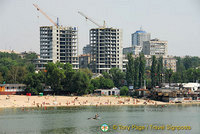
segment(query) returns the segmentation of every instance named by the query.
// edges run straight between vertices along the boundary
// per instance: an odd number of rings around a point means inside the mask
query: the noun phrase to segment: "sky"
[[[140,29],[141,25],[146,32],[151,33],[152,39],[157,38],[168,41],[168,55],[181,56],[187,55],[196,56],[200,56],[200,0],[0,0],[0,49],[13,50],[18,52],[27,51],[36,51],[38,54],[40,49],[39,40],[39,26],[49,26],[53,24],[40,13],[33,5],[35,3],[51,18],[56,22],[56,17],[59,17],[60,25],[67,26],[78,27],[79,54],[82,54],[82,48],[88,44],[89,44],[89,29],[98,27],[83,17],[77,11],[81,11],[96,22],[102,25],[104,20],[106,21],[106,26],[109,27],[118,28],[123,30],[123,47],[131,47],[131,34]]]

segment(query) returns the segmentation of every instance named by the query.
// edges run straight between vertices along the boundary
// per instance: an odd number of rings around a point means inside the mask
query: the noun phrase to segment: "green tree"
[[[140,65],[139,61],[140,63],[138,56],[134,61],[134,86],[135,90],[137,88],[139,88],[139,63]]]
[[[110,69],[111,80],[112,78],[113,81],[115,86],[117,87],[121,87],[123,85],[123,81],[125,76],[125,73],[123,72],[118,68],[114,68]]]
[[[155,56],[152,56],[152,60],[151,71],[151,84],[152,88],[156,86],[157,80],[156,68],[157,66],[157,61]]]
[[[166,69],[165,74],[165,79],[167,83],[168,81],[169,85],[170,87],[171,82],[172,74],[173,76],[173,71],[171,69],[170,67],[170,69]]]
[[[111,79],[107,79],[103,77],[100,77],[99,79],[100,83],[99,81],[100,85],[100,88],[105,89],[110,89],[114,87],[114,84],[112,80]]]
[[[89,79],[91,79],[93,75],[93,73],[91,72],[92,71],[87,68],[82,68],[78,70],[82,71],[80,72],[85,72],[89,77]]]
[[[104,78],[111,79],[111,75],[108,73],[107,72],[103,72],[102,74]]]
[[[100,87],[100,78],[96,78],[91,80],[91,84],[94,88],[95,89],[99,89]]]
[[[63,85],[61,83],[65,77],[64,72],[64,70],[63,69],[58,67],[60,64],[61,63],[55,63],[57,64],[52,63],[48,63],[46,67],[47,73],[46,75],[47,79],[47,84],[50,85],[54,92],[58,93],[59,94],[63,89]]]
[[[0,83],[2,84],[4,80],[1,72],[0,73]]]
[[[164,73],[163,72],[163,57],[159,57],[157,67],[157,71],[158,83],[156,83],[160,86],[158,87],[161,87],[162,79]]]
[[[145,67],[146,61],[143,53],[140,53],[139,60],[139,82],[138,87],[140,87],[141,88],[143,84],[142,83],[144,82],[145,74]]]
[[[30,74],[26,75],[24,82],[25,85],[26,83],[27,87],[25,91],[33,94],[38,94],[39,92],[43,92],[43,87],[39,77],[40,77],[39,74],[35,73],[28,73]]]
[[[128,88],[129,87],[123,86],[120,90],[120,95],[123,96],[127,96],[129,91]]]
[[[134,60],[132,56],[132,54],[128,54],[127,56],[128,58],[128,62],[126,66],[126,77],[127,85],[129,86],[134,84]]]
[[[84,72],[79,71],[75,73],[72,77],[72,85],[71,89],[72,87],[72,92],[74,92],[80,95],[81,95],[85,94],[88,88],[89,84],[89,79],[88,75]]]
[[[64,87],[64,91],[72,92],[69,90],[71,90],[72,84],[72,78],[75,73],[75,70],[72,69],[72,65],[70,63],[66,63],[64,66],[64,73],[65,77],[62,82],[62,83]]]

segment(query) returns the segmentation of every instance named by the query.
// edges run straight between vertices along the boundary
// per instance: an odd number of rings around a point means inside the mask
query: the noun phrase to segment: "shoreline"
[[[35,96],[15,95],[10,95],[10,98],[5,95],[0,95],[0,108],[38,108],[57,107],[70,107],[89,106],[97,106],[95,107],[102,106],[155,106],[174,105],[183,105],[200,104],[200,102],[175,103],[161,102],[162,101],[146,100],[129,97],[121,97],[101,96],[53,96]]]

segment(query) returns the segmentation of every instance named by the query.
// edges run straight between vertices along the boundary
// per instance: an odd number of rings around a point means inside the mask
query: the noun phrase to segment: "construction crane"
[[[58,19],[57,17],[57,23],[56,23],[44,12],[40,9],[38,5],[34,4],[33,5],[35,8],[36,6],[36,9],[42,13],[48,20],[56,26],[59,26]]]
[[[105,28],[106,26],[105,27],[105,22],[104,20],[104,25],[102,26],[97,23],[90,18],[86,16],[86,15],[79,11],[77,12],[84,17],[85,17],[85,19],[90,21],[96,25],[100,28]]]

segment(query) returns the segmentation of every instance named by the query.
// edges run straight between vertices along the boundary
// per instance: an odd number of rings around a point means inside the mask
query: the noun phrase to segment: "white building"
[[[126,54],[130,53],[134,55],[139,55],[142,50],[142,46],[138,46],[134,45],[136,46],[123,48],[123,54],[128,55]]]
[[[120,29],[108,28],[95,28],[90,30],[90,37],[91,55],[91,68],[94,73],[98,73],[107,72],[112,68],[114,68],[114,67],[122,69],[122,32]]]
[[[151,39],[153,40],[143,42],[143,53],[146,55],[161,55],[159,56],[167,55],[168,52],[167,47],[167,43],[169,42],[165,41],[162,41],[158,39]]]
[[[97,89],[93,92],[98,94],[101,95],[107,95],[105,96],[114,95],[120,95],[120,90],[117,88],[114,88],[110,89]]]

